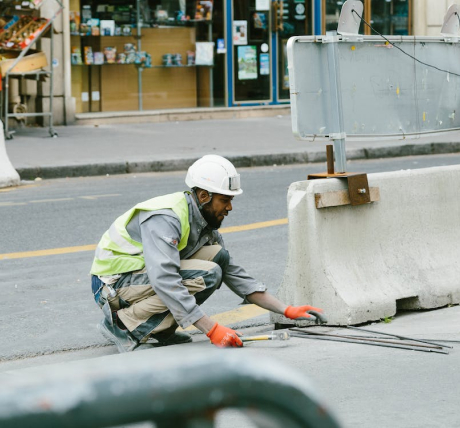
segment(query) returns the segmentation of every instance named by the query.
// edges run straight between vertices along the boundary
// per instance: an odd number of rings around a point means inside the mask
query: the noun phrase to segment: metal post
[[[141,50],[141,32],[142,24],[140,14],[140,4],[141,0],[137,0],[136,4],[137,26],[137,49],[139,53]],[[139,111],[143,111],[142,83],[142,73],[143,69],[141,65],[138,68],[138,95]]]
[[[9,103],[9,74],[7,71],[5,74],[4,85],[4,89],[3,87],[5,100],[4,101],[4,110],[5,108],[4,115],[4,130],[5,138],[7,139],[11,139],[11,136],[9,132],[9,119],[8,115]]]
[[[209,75],[210,95],[210,107],[214,107],[214,103],[213,84],[213,74],[214,66],[210,66],[212,67],[209,67]],[[211,42],[213,41],[212,34],[212,19],[211,21],[208,25],[208,41]],[[214,59],[214,63],[215,61],[217,59]]]
[[[49,119],[49,133],[52,138],[57,136],[54,131],[53,126],[54,119],[53,116],[53,109],[54,87],[54,67],[53,63],[54,59],[54,25],[52,21],[50,28],[50,79],[49,102],[49,110],[50,114]],[[65,99],[64,102],[65,104]]]
[[[344,131],[343,118],[343,112],[341,91],[340,78],[340,72],[337,48],[338,37],[336,31],[329,31],[325,34],[329,39],[327,52],[328,58],[328,69],[330,92],[331,110],[331,120],[329,137],[333,141],[335,154],[336,167],[337,173],[342,173],[346,172],[346,162],[345,139],[346,135]]]

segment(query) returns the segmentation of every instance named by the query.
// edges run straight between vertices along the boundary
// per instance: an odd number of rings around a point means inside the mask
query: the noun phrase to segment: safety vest
[[[186,247],[190,231],[188,203],[185,194],[181,192],[171,194],[154,198],[140,203],[116,219],[109,229],[102,237],[97,247],[91,270],[91,274],[100,276],[104,276],[140,270],[145,266],[142,243],[133,240],[129,234],[126,228],[131,219],[140,211],[152,211],[164,209],[172,209],[174,213],[178,216],[181,226],[181,237],[178,247],[179,251]]]

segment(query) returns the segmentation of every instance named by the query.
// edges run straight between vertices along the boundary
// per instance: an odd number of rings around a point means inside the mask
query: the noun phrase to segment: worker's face
[[[232,204],[233,196],[230,196],[214,193],[211,202],[204,205],[202,209],[203,216],[209,225],[213,228],[218,229],[224,219],[232,209]]]

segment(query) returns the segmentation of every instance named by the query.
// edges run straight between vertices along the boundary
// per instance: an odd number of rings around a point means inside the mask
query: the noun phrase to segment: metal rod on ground
[[[384,333],[376,331],[350,326],[346,326],[346,328],[350,329],[372,333],[389,336],[404,340],[410,340],[418,342],[425,343],[432,345],[435,345],[447,348],[454,348],[451,346],[443,345],[439,343],[429,341],[421,339],[415,339],[403,336],[388,333]]]
[[[424,352],[431,352],[443,354],[448,354],[448,352],[443,350],[427,348],[419,348],[404,346],[393,345],[373,342],[367,342],[356,340],[339,338],[335,339],[330,337],[319,336],[315,336],[299,333],[291,333],[291,336],[300,338],[317,340],[334,341],[339,342],[360,344],[374,346],[386,347],[407,350],[419,351]]]
[[[446,340],[440,339],[425,339],[427,338],[420,339],[420,338],[416,340],[418,341],[422,340],[426,342],[421,342],[423,343],[428,342],[426,343],[430,343],[429,341],[433,342],[434,341],[450,343],[460,343],[460,340],[450,340],[444,339]],[[347,335],[348,337],[359,338],[369,338],[378,339],[381,337],[379,336],[369,336],[357,335],[353,335],[349,334],[351,335]],[[449,348],[453,349],[453,347],[446,346]],[[441,346],[443,345],[439,345],[437,346]],[[331,328],[330,326],[327,327]]]
[[[291,332],[292,331],[300,332],[304,334],[324,336],[330,337],[334,337],[345,338],[354,340],[355,339],[374,342],[394,344],[399,344],[403,345],[435,349],[441,349],[444,347],[437,345],[425,345],[412,343],[391,341],[387,339],[369,338],[357,336],[342,335],[322,333],[312,332],[308,332],[303,330],[291,328]]]

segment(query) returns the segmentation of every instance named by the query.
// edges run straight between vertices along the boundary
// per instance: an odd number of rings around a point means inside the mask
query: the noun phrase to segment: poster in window
[[[196,42],[195,63],[197,65],[207,65],[212,66],[214,63],[214,42]]]
[[[238,80],[253,80],[258,78],[257,61],[257,51],[256,46],[238,46]]]
[[[211,0],[197,0],[196,5],[195,20],[211,20],[212,18],[213,5],[213,1]]]
[[[265,53],[261,53],[260,56],[260,75],[269,75],[269,54]]]
[[[224,54],[226,53],[225,40],[223,39],[217,39],[217,53],[220,54]]]
[[[233,21],[233,44],[236,45],[247,45],[247,31],[248,27],[247,22],[246,20],[235,20],[237,21]]]
[[[258,29],[265,30],[268,28],[268,20],[267,13],[261,12],[257,12],[253,13],[253,23],[254,29]]]
[[[256,0],[256,10],[269,10],[270,6],[270,0]]]

